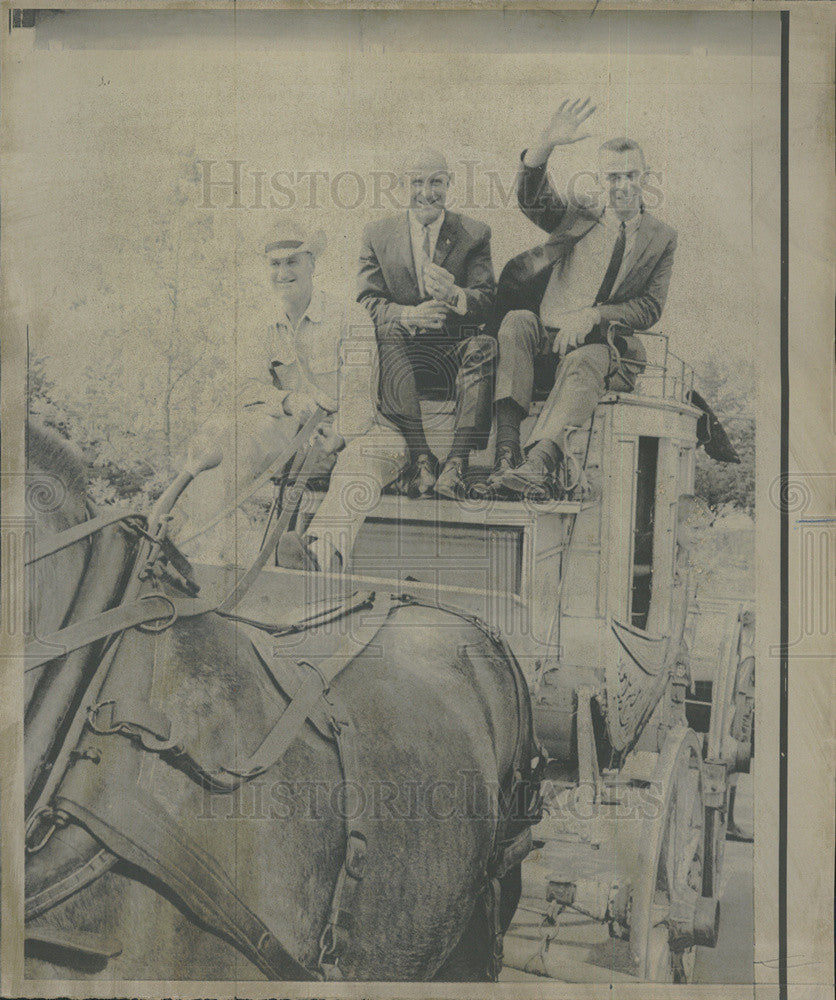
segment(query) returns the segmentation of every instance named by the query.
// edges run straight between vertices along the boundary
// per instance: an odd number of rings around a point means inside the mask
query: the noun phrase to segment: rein
[[[29,671],[99,640],[111,638],[88,683],[79,708],[72,719],[27,821],[27,855],[41,852],[56,829],[71,822],[87,829],[112,856],[122,858],[165,884],[207,928],[228,938],[270,979],[341,980],[340,961],[346,949],[353,920],[352,902],[365,874],[369,836],[363,817],[345,818],[345,851],[319,947],[316,969],[303,965],[245,902],[220,864],[194,841],[186,828],[149,793],[108,781],[107,761],[118,761],[121,751],[107,739],[120,733],[143,750],[179,758],[208,787],[229,792],[279,763],[299,730],[318,708],[323,710],[334,741],[345,786],[359,782],[360,772],[356,726],[331,683],[358,654],[358,637],[364,649],[398,606],[421,605],[453,614],[482,630],[510,669],[514,681],[517,719],[508,810],[500,808],[486,874],[494,948],[488,971],[495,978],[501,965],[501,933],[499,929],[500,878],[530,850],[532,817],[525,811],[522,833],[509,838],[510,813],[519,790],[532,773],[525,753],[533,744],[530,713],[525,712],[526,683],[516,659],[499,632],[461,609],[393,594],[382,608],[374,608],[374,594],[356,596],[353,605],[331,606],[296,623],[270,625],[233,614],[233,610],[260,571],[297,505],[311,462],[301,453],[317,422],[315,414],[293,441],[308,435],[298,447],[293,469],[298,489],[252,567],[220,605],[161,593],[153,565],[166,554],[167,515],[180,493],[170,487],[148,520],[133,512],[110,512],[61,532],[35,551],[32,563],[118,523],[141,537],[121,605],[60,629],[40,642],[62,647],[62,653],[34,654],[25,669]],[[365,607],[372,610],[372,617],[319,663],[301,662],[311,670],[254,753],[245,761],[211,770],[199,762],[162,714],[143,701],[101,700],[103,688],[128,628],[154,633],[167,631],[178,620],[212,612],[278,636],[301,631]],[[110,866],[106,859],[71,877],[72,892],[82,888]],[[253,642],[269,673],[273,649]],[[92,733],[93,745],[80,754],[77,749],[85,729]],[[67,898],[56,887],[49,908]],[[49,929],[37,928],[43,940],[56,940]],[[181,473],[181,493],[192,477]]]
[[[271,459],[268,467],[261,471],[252,488],[197,534],[202,533],[236,508],[259,488],[295,454],[296,458],[291,474],[297,477],[294,501],[283,513],[251,568],[220,604],[168,597],[160,593],[146,594],[80,622],[75,622],[29,644],[24,650],[25,672],[29,672],[82,647],[133,627],[139,627],[149,631],[163,631],[178,620],[219,610],[228,617],[257,577],[299,503],[313,466],[312,452],[304,450],[325,411],[318,407],[277,458]],[[189,568],[188,563],[168,541],[165,533],[167,512],[194,476],[187,474],[181,477],[180,491],[169,497],[164,510],[154,510],[149,518],[135,512],[122,509],[99,515],[58,533],[37,547],[27,563],[31,564],[100,532],[111,525],[124,523],[150,543],[149,551],[139,575],[140,581],[151,575],[153,562],[161,553],[176,562],[178,569]]]
[[[36,545],[33,553],[26,561],[25,565],[31,565],[38,561],[86,538],[98,532],[111,525],[123,522],[144,522],[145,518],[137,512],[123,509],[118,509],[107,513],[96,516],[64,530]]]

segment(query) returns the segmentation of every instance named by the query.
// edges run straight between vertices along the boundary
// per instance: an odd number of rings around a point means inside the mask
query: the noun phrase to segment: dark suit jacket
[[[377,328],[398,317],[400,306],[418,304],[422,301],[412,252],[407,212],[371,223],[365,230],[361,249],[357,300],[368,309]],[[434,255],[434,262],[453,274],[456,285],[466,291],[467,313],[463,316],[453,313],[448,320],[447,332],[456,338],[471,335],[488,320],[494,301],[495,283],[490,250],[491,231],[487,225],[460,214],[447,211],[441,227]]]
[[[583,206],[567,203],[552,188],[548,181],[546,167],[530,168],[523,163],[517,178],[517,194],[520,208],[529,219],[550,234],[546,243],[513,258],[506,264],[500,277],[492,329],[497,330],[505,314],[510,310],[525,309],[539,313],[540,304],[554,267],[595,224],[596,213]],[[614,288],[606,303],[597,306],[602,318],[602,327],[614,323],[639,331],[648,329],[659,320],[667,296],[677,239],[676,231],[645,211],[636,235],[630,266],[621,283]],[[586,342],[603,339],[606,330],[594,330]]]

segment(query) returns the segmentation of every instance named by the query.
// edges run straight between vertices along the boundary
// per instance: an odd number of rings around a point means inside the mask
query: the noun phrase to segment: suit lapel
[[[408,213],[404,213],[398,217],[394,236],[395,252],[398,260],[410,277],[414,286],[416,299],[420,297],[420,291],[412,248]]]
[[[453,246],[455,237],[458,227],[458,219],[451,212],[446,212],[444,220],[440,229],[433,257],[433,262],[442,267]]]
[[[652,217],[645,214],[637,231],[634,243],[629,266],[621,281],[613,287],[610,297],[610,301],[617,294],[621,294],[623,290],[635,276],[639,264],[653,238],[655,228]]]

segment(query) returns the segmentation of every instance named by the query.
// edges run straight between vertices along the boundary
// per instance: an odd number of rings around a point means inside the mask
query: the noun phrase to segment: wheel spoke
[[[647,858],[644,877],[652,881],[641,904],[643,917],[634,926],[644,928],[642,967],[647,980],[655,982],[689,982],[693,973],[695,947],[681,948],[683,927],[672,921],[672,914],[683,908],[686,914],[689,906],[676,906],[681,902],[686,904],[701,892],[705,845],[705,838],[700,769],[691,765],[698,760],[698,751],[693,734],[689,732],[677,735],[679,742],[668,748],[660,759],[660,780],[665,791],[665,808],[648,829],[648,844],[655,844],[656,858]]]

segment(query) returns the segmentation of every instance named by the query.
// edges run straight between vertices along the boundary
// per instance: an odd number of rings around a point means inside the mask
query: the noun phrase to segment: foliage
[[[699,449],[696,457],[695,492],[713,508],[733,507],[753,514],[755,503],[755,424],[751,394],[755,383],[753,370],[750,365],[731,373],[722,371],[712,358],[700,374],[700,390],[724,427],[741,460],[739,465],[716,462]]]
[[[70,379],[61,369],[62,360],[40,353],[29,358],[29,409],[81,449],[91,468],[91,492],[97,503],[152,501],[170,480],[176,460],[197,427],[223,402],[224,323],[215,303],[234,299],[233,278],[213,242],[214,214],[200,207],[200,177],[194,153],[184,157],[174,182],[148,209],[148,215],[120,234],[116,245],[101,254],[61,320],[75,330],[85,347],[94,340],[95,349],[85,352],[86,365]]]

